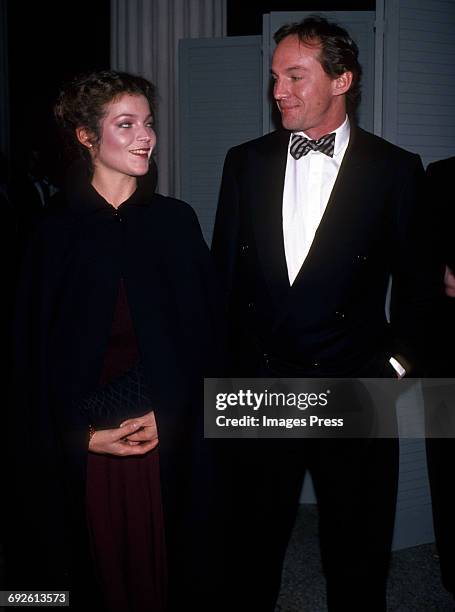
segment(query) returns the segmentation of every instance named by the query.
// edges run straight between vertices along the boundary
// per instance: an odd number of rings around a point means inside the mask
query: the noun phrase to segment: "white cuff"
[[[395,370],[398,376],[398,378],[402,378],[406,373],[406,371],[404,367],[393,357],[389,358],[389,362]]]

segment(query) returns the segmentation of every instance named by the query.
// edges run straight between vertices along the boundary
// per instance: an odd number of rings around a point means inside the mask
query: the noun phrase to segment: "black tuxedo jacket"
[[[437,239],[434,249],[443,265],[447,264],[455,272],[455,252],[453,236],[453,232],[455,225],[455,197],[453,193],[453,178],[455,171],[455,156],[428,164],[426,172],[427,180],[427,201],[432,205],[432,219],[434,223],[434,233]],[[441,300],[440,307],[435,318],[438,326],[435,342],[435,346],[429,366],[428,375],[442,377],[453,377],[455,373],[455,366],[453,356],[453,349],[455,342],[455,299],[444,295]]]
[[[453,237],[453,229],[455,225],[455,198],[453,194],[453,179],[455,171],[455,156],[449,158],[437,161],[429,164],[426,171],[427,179],[427,199],[432,203],[434,212],[436,231],[439,238],[438,244],[440,248],[440,252],[445,262],[452,264],[452,268],[455,268],[455,253]]]
[[[256,375],[266,363],[279,365],[278,370],[303,376],[379,376],[390,371],[389,356],[398,355],[414,368],[420,363],[425,349],[424,333],[428,323],[427,316],[435,295],[440,290],[442,276],[426,247],[422,191],[424,172],[420,158],[352,125],[350,141],[326,209],[307,257],[293,285],[289,284],[284,249],[282,225],[282,201],[289,131],[280,130],[233,148],[228,153],[225,163],[212,247],[228,299],[232,345],[236,363],[243,375]],[[390,323],[386,319],[385,304],[390,275],[392,283]]]

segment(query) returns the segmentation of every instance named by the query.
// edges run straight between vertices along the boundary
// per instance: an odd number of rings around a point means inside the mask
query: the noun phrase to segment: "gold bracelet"
[[[89,438],[89,442],[90,442],[93,436],[96,432],[95,428],[90,424],[88,428]]]

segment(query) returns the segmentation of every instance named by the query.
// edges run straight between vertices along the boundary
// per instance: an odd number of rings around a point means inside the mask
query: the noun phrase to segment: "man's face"
[[[272,63],[272,77],[274,81],[273,94],[281,114],[283,127],[292,131],[303,131],[312,138],[317,138],[339,126],[344,121],[345,115],[344,99],[338,98],[336,85],[337,80],[328,76],[320,64],[319,57],[321,48],[319,44],[303,44],[296,35],[290,35],[283,39],[277,46],[274,53]]]

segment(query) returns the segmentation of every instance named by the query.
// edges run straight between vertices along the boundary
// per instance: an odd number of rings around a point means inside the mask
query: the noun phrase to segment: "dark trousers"
[[[426,446],[428,470],[432,502],[432,509],[436,544],[440,560],[441,577],[444,587],[455,596],[455,525],[454,521],[455,513],[455,497],[452,484],[455,467],[455,439],[451,438],[445,439],[431,438],[426,440]]]
[[[445,379],[439,382],[432,380],[424,381],[423,389],[425,405],[426,438],[426,450],[435,537],[440,562],[441,578],[444,587],[455,596],[455,496],[452,483],[455,466],[455,369],[453,355],[453,348],[455,341],[453,326],[455,319],[455,300],[447,298],[443,305],[444,309],[439,316],[441,329],[437,337],[437,344],[433,347],[430,355],[433,359],[427,374],[430,378]]]
[[[226,584],[226,609],[249,612],[273,612],[280,588],[282,565],[297,513],[304,474],[308,469],[312,476],[318,503],[320,540],[323,568],[327,583],[328,610],[386,610],[386,584],[395,513],[398,475],[398,443],[396,439],[382,440],[340,439],[312,440],[246,440],[228,441],[230,450],[226,463],[225,483],[230,479],[230,498],[225,526],[226,539],[224,553]]]

